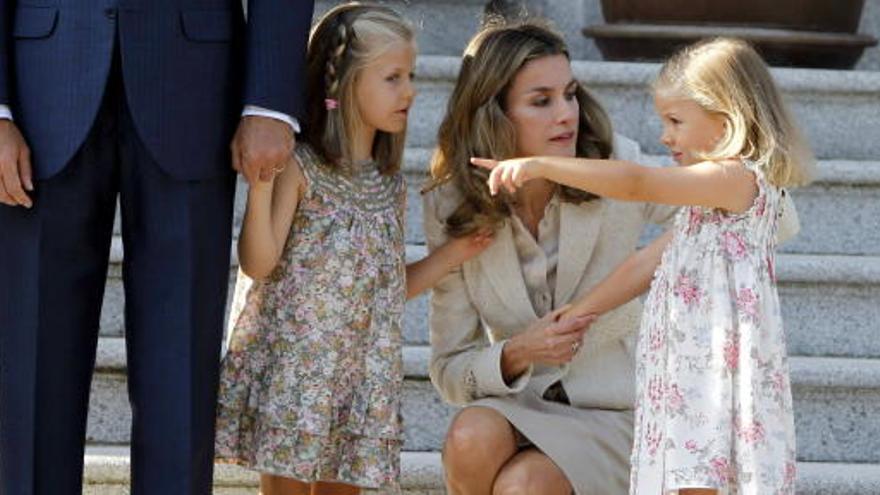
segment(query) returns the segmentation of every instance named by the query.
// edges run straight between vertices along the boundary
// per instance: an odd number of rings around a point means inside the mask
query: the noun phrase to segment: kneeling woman
[[[669,207],[609,200],[543,180],[530,181],[512,195],[491,196],[486,185],[486,173],[469,165],[470,156],[504,157],[542,155],[617,158],[639,161],[638,144],[613,135],[605,112],[574,78],[567,49],[560,36],[538,23],[486,28],[470,41],[442,128],[431,168],[433,183],[425,197],[425,227],[429,248],[434,249],[449,239],[487,228],[495,232],[495,242],[480,255],[446,276],[434,290],[431,302],[432,381],[447,401],[466,406],[453,420],[445,442],[443,460],[450,493],[626,494],[628,488],[634,400],[633,347],[642,306],[636,300],[592,322],[588,319],[556,322],[555,317],[569,303],[598,283],[634,250],[646,223],[667,223],[675,211]]]

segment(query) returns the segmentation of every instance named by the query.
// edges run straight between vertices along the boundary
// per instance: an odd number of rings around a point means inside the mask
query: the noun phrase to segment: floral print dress
[[[751,208],[743,214],[731,214],[701,207],[682,208],[676,219],[674,235],[655,274],[646,303],[637,349],[637,398],[630,494],[663,495],[687,488],[714,488],[722,495],[778,495],[794,493],[795,469],[795,436],[787,358],[774,271],[775,236],[784,192],[768,183],[761,168],[750,162],[745,164],[755,175],[758,193]]]
[[[254,281],[239,272],[230,319],[231,332],[222,368],[217,421],[216,454],[219,461],[240,464],[262,472],[306,481],[338,481],[366,488],[398,487],[399,453],[402,440],[400,409],[403,382],[401,321],[405,302],[404,218],[405,184],[401,174],[381,175],[375,164],[363,165],[347,174],[328,170],[306,145],[297,145],[297,153],[308,187],[299,204],[280,263],[266,281]]]

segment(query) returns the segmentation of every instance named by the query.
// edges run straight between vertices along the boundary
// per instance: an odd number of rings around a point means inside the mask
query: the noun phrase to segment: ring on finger
[[[576,354],[578,351],[580,347],[580,342],[573,342],[571,346],[571,350],[572,354]]]

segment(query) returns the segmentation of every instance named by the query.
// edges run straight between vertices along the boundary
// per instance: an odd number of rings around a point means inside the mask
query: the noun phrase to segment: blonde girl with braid
[[[351,2],[328,11],[312,30],[307,58],[307,113],[297,149],[271,182],[252,183],[238,246],[240,267],[230,320],[231,331],[220,384],[216,446],[218,461],[242,465],[260,472],[262,495],[327,494],[357,493],[363,488],[398,488],[399,454],[403,436],[400,413],[403,377],[401,324],[405,301],[426,289],[452,269],[479,253],[492,241],[489,235],[477,234],[451,241],[418,263],[405,264],[404,216],[406,191],[401,166],[407,119],[415,94],[413,71],[416,53],[413,31],[393,10],[379,6]]]

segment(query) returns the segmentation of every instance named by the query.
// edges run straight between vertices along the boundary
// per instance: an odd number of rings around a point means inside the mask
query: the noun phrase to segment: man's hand
[[[275,174],[282,170],[289,159],[295,145],[295,136],[290,125],[285,122],[269,117],[247,115],[241,118],[238,128],[231,144],[233,168],[244,175],[249,184],[254,184],[258,181],[271,181]]]
[[[29,209],[33,204],[26,191],[33,191],[32,172],[30,157],[30,151],[23,137],[15,125],[11,120],[4,119],[0,121],[0,203],[12,206],[23,206]]]

